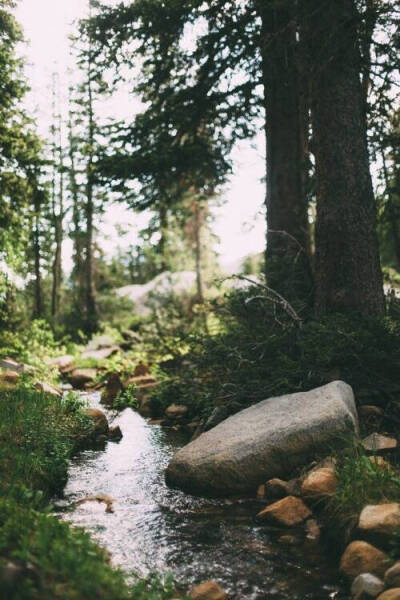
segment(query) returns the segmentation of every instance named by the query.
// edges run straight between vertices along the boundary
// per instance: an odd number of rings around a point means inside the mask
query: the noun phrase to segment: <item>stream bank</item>
[[[172,572],[180,583],[188,585],[211,579],[219,581],[233,600],[287,599],[306,600],[348,600],[348,595],[337,574],[337,557],[329,558],[329,549],[306,542],[300,532],[287,532],[256,523],[254,518],[262,506],[257,500],[212,500],[193,497],[167,487],[164,480],[164,471],[173,453],[188,441],[182,433],[150,424],[137,413],[128,408],[121,413],[105,410],[110,421],[121,428],[124,438],[118,443],[106,442],[103,449],[85,451],[71,461],[68,481],[62,501],[57,503],[57,509],[62,519],[88,530],[98,542],[110,552],[113,562],[128,573],[134,568],[140,576],[156,571],[160,573]],[[104,494],[113,498],[113,513],[107,512],[105,504],[90,502],[78,503],[82,498]],[[100,408],[100,392],[93,392],[86,395],[92,408]]]

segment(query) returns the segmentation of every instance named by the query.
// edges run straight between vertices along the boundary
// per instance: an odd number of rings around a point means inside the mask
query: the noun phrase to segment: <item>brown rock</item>
[[[400,561],[397,561],[394,565],[387,570],[385,574],[384,579],[386,586],[390,588],[393,587],[399,587],[400,585]]]
[[[188,407],[184,405],[171,404],[166,410],[165,413],[168,418],[173,419],[177,419],[181,418],[186,415],[188,411]]]
[[[384,503],[386,504],[372,505],[365,506],[360,515],[358,526],[359,530],[365,533],[378,534],[389,536],[393,535],[400,527],[400,503]]]
[[[290,495],[288,487],[288,482],[278,478],[273,478],[268,481],[265,485],[266,497],[273,499],[280,499]]]
[[[378,433],[372,433],[372,434],[363,440],[362,439],[362,444],[365,450],[369,452],[383,453],[389,451],[394,450],[398,445],[396,439],[385,436]]]
[[[377,600],[400,600],[400,587],[396,588],[393,588],[385,591],[381,594],[378,596]]]
[[[346,549],[342,556],[340,566],[340,571],[349,577],[354,578],[363,573],[371,573],[379,577],[382,577],[390,565],[391,561],[388,555],[365,541],[353,541]]]
[[[373,464],[377,467],[381,468],[388,471],[392,470],[392,467],[383,457],[379,456],[370,456],[369,458],[372,463]]]
[[[103,435],[108,435],[109,431],[109,427],[107,418],[105,414],[101,410],[92,408],[89,408],[84,411],[86,415],[90,417],[93,423],[93,428],[92,435],[96,436]]]
[[[331,467],[326,467],[317,469],[309,473],[303,481],[301,488],[302,493],[305,497],[314,498],[318,498],[332,496],[335,492],[337,488],[337,479],[335,469]]]
[[[69,381],[73,387],[79,389],[84,389],[85,385],[93,383],[96,377],[97,373],[96,369],[92,368],[85,369],[76,369],[72,371],[69,375]]]
[[[17,371],[7,370],[8,371],[0,372],[0,381],[3,382],[14,384],[18,382],[20,376],[18,372]]]
[[[228,600],[228,596],[221,586],[217,582],[213,581],[207,581],[196,586],[191,589],[189,596],[192,600]]]
[[[257,515],[258,520],[266,521],[277,525],[289,527],[299,525],[313,514],[300,498],[289,496],[268,506]]]
[[[118,373],[111,373],[107,380],[106,384],[102,392],[101,399],[101,403],[111,406],[119,394],[123,392],[124,388],[122,382]]]

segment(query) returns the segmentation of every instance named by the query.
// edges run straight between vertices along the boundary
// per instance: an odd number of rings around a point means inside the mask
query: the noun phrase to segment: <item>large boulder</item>
[[[270,478],[286,475],[315,456],[331,451],[334,446],[340,444],[344,436],[358,431],[358,421],[352,388],[342,381],[337,381],[313,390],[267,399],[230,417],[177,452],[167,468],[166,479],[168,484],[192,493],[215,496],[255,492],[258,486]]]

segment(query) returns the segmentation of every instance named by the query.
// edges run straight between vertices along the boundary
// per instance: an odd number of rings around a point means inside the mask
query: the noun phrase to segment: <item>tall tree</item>
[[[369,315],[381,315],[384,310],[384,298],[376,229],[376,210],[369,165],[363,92],[360,80],[361,67],[358,40],[359,17],[353,0],[340,0],[334,3],[315,0],[303,0],[304,18],[303,36],[309,52],[311,80],[313,144],[316,166],[317,188],[316,263],[315,273],[316,287],[316,313],[321,315],[331,312],[344,312],[353,311]]]

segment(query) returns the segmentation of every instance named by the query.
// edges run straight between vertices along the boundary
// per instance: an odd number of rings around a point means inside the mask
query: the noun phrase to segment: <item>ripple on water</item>
[[[104,451],[92,450],[83,452],[71,462],[63,504],[74,508],[60,514],[63,518],[76,525],[85,527],[98,541],[110,551],[114,562],[128,572],[134,571],[144,575],[152,571],[167,572],[172,571],[180,581],[192,583],[211,578],[219,580],[235,600],[259,600],[269,598],[275,600],[347,600],[347,596],[337,583],[335,572],[326,559],[310,564],[311,555],[300,548],[287,548],[278,543],[273,530],[255,524],[252,517],[257,511],[257,503],[248,501],[212,500],[192,497],[166,487],[164,480],[164,471],[172,455],[185,441],[179,434],[148,425],[142,417],[129,409],[115,417],[114,423],[120,426],[125,437],[118,443],[108,442]],[[113,514],[105,513],[105,505],[91,502],[74,506],[77,500],[95,494],[109,494],[115,501]],[[98,393],[88,395],[91,405],[100,408]],[[116,416],[108,412],[109,420]]]

